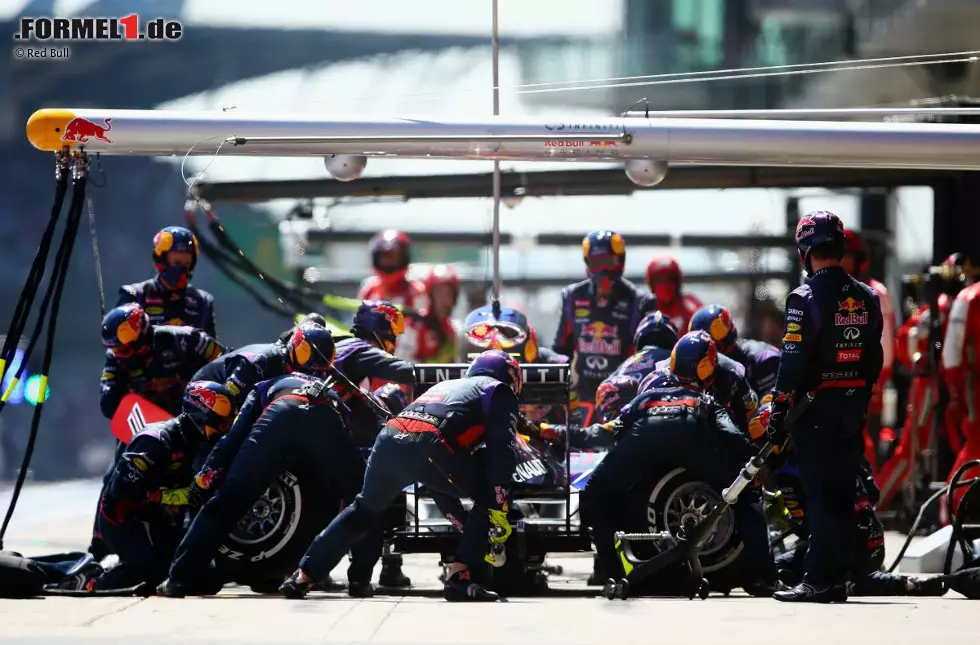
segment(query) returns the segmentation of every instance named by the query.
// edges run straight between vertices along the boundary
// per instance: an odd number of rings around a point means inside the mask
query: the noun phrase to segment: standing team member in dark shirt
[[[622,277],[625,265],[626,244],[623,236],[611,230],[600,230],[589,233],[583,240],[582,251],[588,279],[563,288],[561,314],[553,347],[553,351],[571,357],[572,389],[572,417],[577,425],[584,426],[592,422],[593,403],[598,387],[623,361],[634,353],[633,338],[640,320],[645,313],[656,309],[656,298],[640,293],[633,284]]]
[[[881,342],[883,320],[877,292],[848,275],[840,264],[845,251],[843,222],[834,213],[818,211],[801,218],[794,236],[808,279],[788,296],[786,304],[786,325],[768,429],[772,441],[778,445],[784,438],[784,424],[792,408],[806,399],[810,402],[790,427],[796,461],[808,506],[810,535],[803,581],[794,588],[773,594],[777,600],[788,602],[842,602],[847,600],[846,582],[854,563],[856,482],[864,463],[863,430],[873,387],[879,376],[883,361]]]
[[[148,314],[153,325],[189,326],[202,330],[213,338],[217,339],[213,307],[213,298],[211,294],[189,284],[198,259],[199,250],[196,238],[190,230],[180,226],[169,226],[158,232],[154,238],[153,258],[157,273],[156,277],[140,282],[124,285],[120,290],[120,296],[116,306],[132,303],[140,305]]]

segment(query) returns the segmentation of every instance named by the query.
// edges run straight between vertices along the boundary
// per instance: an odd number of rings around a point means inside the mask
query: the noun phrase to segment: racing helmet
[[[653,257],[649,262],[646,269],[646,282],[651,291],[656,297],[658,302],[663,305],[668,305],[674,302],[681,292],[682,280],[682,274],[679,264],[675,258],[667,256]]]
[[[734,349],[738,338],[738,333],[729,309],[720,305],[707,305],[698,310],[690,319],[688,331],[706,331],[717,345],[718,350],[727,355]]]
[[[463,332],[467,357],[486,350],[494,349],[501,350],[516,358],[519,362],[532,363],[537,359],[538,353],[537,337],[525,314],[514,307],[500,307],[499,315],[495,317],[491,305],[486,305],[471,312],[464,321]]]
[[[411,248],[410,239],[406,233],[392,229],[388,229],[378,233],[371,238],[369,246],[374,272],[384,284],[389,285],[396,284],[404,280],[411,262],[410,252]],[[393,261],[389,261],[389,255],[390,251],[399,251],[398,258]]]
[[[199,254],[199,249],[196,237],[189,229],[178,226],[169,226],[160,230],[153,239],[153,258],[160,283],[168,290],[180,290],[186,288],[196,266]],[[169,266],[168,257],[171,252],[189,253],[191,257],[190,266]]]
[[[801,262],[809,275],[813,272],[810,257],[813,250],[817,250],[832,255],[838,255],[843,256],[845,249],[845,231],[843,223],[837,215],[828,211],[814,211],[802,217],[798,223],[795,234],[795,239]]]
[[[336,349],[334,340],[330,331],[323,327],[309,322],[305,322],[295,327],[286,345],[287,364],[291,371],[295,371],[313,375],[324,375],[332,369]]]
[[[619,415],[619,411],[637,395],[639,387],[639,381],[629,376],[622,375],[612,377],[602,382],[596,391],[595,408],[600,424],[613,420]]]
[[[638,351],[645,347],[652,346],[667,349],[672,348],[676,343],[679,336],[678,331],[669,318],[663,315],[662,311],[655,311],[645,315],[638,325],[633,340],[634,348]]]
[[[182,412],[202,434],[209,441],[215,440],[227,432],[231,423],[234,410],[232,393],[223,385],[215,382],[207,381],[191,381],[185,389],[182,401]]]
[[[393,415],[397,415],[411,402],[408,393],[399,384],[393,383],[388,383],[372,391],[372,396],[380,402]]]
[[[870,259],[865,245],[859,234],[851,229],[845,229],[844,234],[844,252],[845,256],[849,255],[853,257],[853,277],[862,280],[868,275],[870,264]]]
[[[673,377],[678,383],[701,390],[707,390],[713,382],[718,362],[717,348],[715,343],[707,332],[698,330],[689,332],[681,337],[673,349],[669,361],[669,368]]]
[[[587,271],[587,275],[598,289],[607,292],[612,290],[614,282],[622,278],[625,266],[626,248],[623,236],[611,230],[599,230],[588,233],[582,240],[582,252]]]
[[[405,319],[401,311],[391,302],[380,300],[364,300],[357,309],[352,322],[351,332],[357,337],[370,341],[375,341],[379,347],[389,353],[394,351],[397,339],[405,330]]]
[[[149,317],[145,311],[137,303],[129,303],[110,310],[103,318],[101,332],[104,346],[111,351],[117,359],[126,360],[147,354],[151,347],[152,329]]]
[[[520,365],[516,359],[505,352],[500,350],[492,349],[483,352],[476,356],[466,372],[466,377],[485,376],[493,378],[509,386],[519,396],[523,388],[523,374]]]

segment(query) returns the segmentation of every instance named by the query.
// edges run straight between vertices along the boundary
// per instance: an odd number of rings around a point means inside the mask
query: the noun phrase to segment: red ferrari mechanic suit
[[[931,313],[926,305],[912,314],[898,331],[895,347],[898,359],[912,375],[908,401],[908,409],[897,448],[876,474],[876,480],[881,490],[879,508],[886,508],[907,481],[912,460],[919,458],[917,454],[912,454],[912,427],[918,426],[918,447],[920,452],[928,446],[933,420],[933,415],[939,396],[937,378],[928,374],[928,359],[924,358],[913,368],[913,360],[916,355],[927,356]],[[938,301],[942,329],[945,336],[951,300],[946,294],[940,294]],[[940,365],[940,374],[944,368]]]
[[[877,427],[873,434],[877,435],[880,430],[880,418],[883,412],[883,393],[894,373],[896,316],[890,295],[884,284],[868,275],[870,267],[870,259],[863,241],[855,231],[847,229],[845,233],[845,254],[842,265],[849,274],[871,287],[878,293],[883,319],[882,347],[883,351],[883,366],[878,380],[874,386],[868,412],[869,419],[874,416],[877,420]],[[876,446],[872,436],[866,429],[865,437],[866,449],[866,456],[874,472],[877,473],[877,465]]]
[[[646,282],[651,291],[656,297],[659,309],[664,315],[668,317],[681,334],[688,332],[690,317],[704,305],[696,296],[682,292],[683,276],[678,263],[673,257],[654,257],[648,264],[646,271]]]
[[[367,279],[362,286],[357,298],[363,300],[381,300],[401,306],[405,309],[418,311],[426,307],[425,287],[423,283],[417,280],[408,280],[406,276],[411,262],[411,243],[407,234],[394,230],[385,230],[377,234],[371,239],[369,246],[375,275]],[[403,345],[404,334],[395,348],[394,355],[407,360],[413,359],[412,348]]]
[[[951,309],[948,326],[944,334],[943,356],[944,376],[950,399],[946,415],[949,435],[954,435],[956,429],[962,432],[964,440],[958,451],[950,476],[965,462],[980,458],[980,416],[977,412],[977,403],[980,392],[978,354],[977,346],[980,335],[980,283],[964,288],[956,297]],[[973,468],[964,472],[959,481],[965,481],[980,474],[980,469]],[[954,492],[954,502],[957,506],[966,490],[965,486]],[[945,510],[945,502],[941,505]]]
[[[460,290],[460,280],[452,265],[439,264],[433,266],[427,274],[424,283],[428,307],[421,309],[414,315],[410,313],[406,315],[406,328],[404,334],[399,338],[398,347],[404,350],[409,359],[417,363],[452,363],[456,358],[458,339],[458,324],[450,317],[457,303]]]

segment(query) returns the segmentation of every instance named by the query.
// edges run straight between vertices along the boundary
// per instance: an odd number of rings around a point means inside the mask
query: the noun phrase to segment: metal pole
[[[501,191],[500,160],[494,160],[493,173],[493,240],[492,244],[493,264],[493,281],[492,308],[495,318],[499,314],[500,308],[501,275],[500,270],[500,213]],[[500,110],[499,71],[499,36],[498,13],[498,0],[492,0],[492,46],[493,110],[494,116],[499,116]]]

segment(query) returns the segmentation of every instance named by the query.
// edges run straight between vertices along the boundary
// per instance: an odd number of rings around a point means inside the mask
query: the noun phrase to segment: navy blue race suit
[[[116,589],[132,587],[142,583],[156,584],[164,579],[174,551],[183,533],[183,513],[178,511],[181,507],[168,507],[161,503],[167,501],[161,494],[161,489],[174,489],[187,486],[193,475],[191,464],[195,455],[205,444],[202,434],[186,416],[151,424],[134,437],[116,463],[102,492],[96,523],[96,535],[105,542],[109,551],[119,556],[121,563],[89,583],[89,589]]]
[[[202,331],[188,327],[164,326],[154,326],[152,330],[151,346],[148,354],[124,360],[118,359],[107,349],[100,385],[100,404],[103,415],[107,418],[112,419],[122,399],[129,393],[136,393],[174,416],[180,413],[182,396],[186,386],[199,369],[225,352],[226,348]]]
[[[301,463],[314,465],[329,480],[344,502],[352,502],[360,487],[364,473],[364,460],[343,421],[344,407],[337,396],[320,380],[299,372],[258,383],[249,395],[231,429],[214,447],[201,470],[194,479],[195,494],[201,498],[213,495],[203,506],[177,550],[170,571],[170,580],[194,588],[225,538],[241,518],[282,472]],[[348,573],[351,580],[369,581],[373,566],[372,554],[362,558],[355,548],[353,563]],[[380,538],[374,548],[380,556]]]
[[[636,486],[656,483],[649,478],[679,467],[687,469],[692,478],[706,482],[719,492],[728,486],[754,452],[747,436],[733,424],[726,410],[709,396],[678,386],[648,390],[642,393],[626,407],[617,422],[620,429],[616,443],[593,473],[580,498],[582,521],[591,528],[597,555],[597,569],[607,577],[620,578],[624,573],[614,545],[614,532],[622,529],[629,491]],[[775,580],[764,515],[753,505],[759,502],[758,492],[750,487],[742,493],[733,509],[738,530],[745,544],[748,572],[751,576]]]
[[[656,310],[656,300],[648,294],[643,294],[629,281],[622,279],[615,281],[608,305],[602,308],[596,301],[594,284],[590,278],[563,288],[561,314],[553,347],[554,351],[571,358],[572,402],[573,416],[581,426],[590,422],[596,391],[601,383],[626,359],[634,353],[633,338],[638,324],[644,314]]]
[[[656,369],[657,364],[668,359],[671,354],[671,349],[652,346],[641,348],[616,368],[604,381],[607,381],[617,376],[629,376],[640,382],[650,373]]]
[[[349,425],[357,445],[366,448],[372,446],[383,421],[379,418],[377,409],[363,397],[352,391],[351,384],[360,387],[365,380],[376,380],[414,386],[415,378],[415,369],[412,363],[399,359],[359,338],[349,337],[337,341],[334,369],[344,375],[351,383],[341,380],[335,385],[335,389],[350,410]]]
[[[181,290],[169,290],[161,285],[158,278],[153,278],[144,281],[121,286],[117,307],[129,303],[137,303],[144,309],[149,317],[152,325],[187,326],[202,330],[213,338],[217,338],[214,314],[213,297],[210,293],[189,285]]]
[[[287,371],[287,351],[285,345],[277,343],[247,345],[222,355],[199,370],[193,377],[193,381],[210,381],[224,384],[233,395],[233,403],[237,409],[243,402],[256,383],[284,375]]]
[[[774,346],[762,341],[746,339],[737,339],[735,346],[729,356],[745,368],[746,378],[760,400],[775,387],[779,364],[780,350]]]
[[[770,423],[779,432],[778,416],[785,417],[790,407],[808,393],[814,398],[792,425],[793,449],[808,507],[810,538],[806,559],[806,582],[818,589],[846,583],[853,565],[856,526],[854,520],[855,492],[854,482],[861,472],[864,461],[863,429],[873,384],[877,381],[883,362],[881,339],[883,324],[878,295],[868,286],[852,278],[840,266],[818,270],[787,297],[783,344]]]
[[[729,357],[719,353],[713,381],[709,390],[712,397],[728,411],[733,422],[744,432],[748,433],[748,421],[758,408],[759,402],[754,391],[746,378],[745,369],[742,365]],[[663,361],[657,365],[657,369],[669,369],[669,361]]]
[[[323,580],[357,541],[370,532],[382,514],[407,485],[418,482],[446,496],[472,498],[477,511],[468,513],[465,528],[456,552],[456,560],[474,569],[483,564],[489,548],[490,510],[507,510],[513,473],[516,466],[516,427],[518,415],[518,398],[510,387],[490,377],[476,376],[438,383],[409,405],[396,417],[388,422],[378,436],[369,459],[361,493],[313,542],[299,565],[304,573],[315,581]]]

